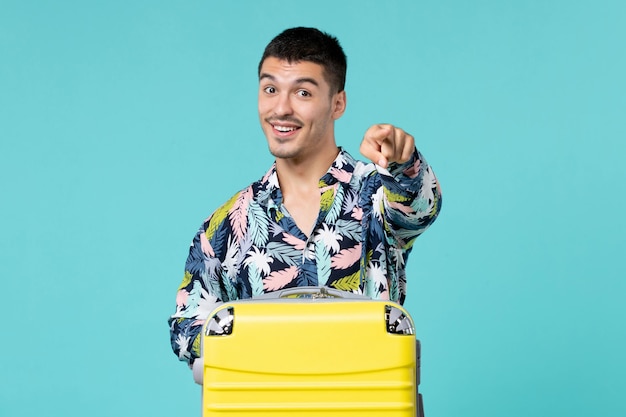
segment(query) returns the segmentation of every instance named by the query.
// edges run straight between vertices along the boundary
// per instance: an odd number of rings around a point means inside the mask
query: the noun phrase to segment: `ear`
[[[347,103],[347,99],[346,95],[345,90],[335,94],[332,99],[333,101],[333,111],[332,115],[334,120],[338,119],[344,114],[346,107]]]

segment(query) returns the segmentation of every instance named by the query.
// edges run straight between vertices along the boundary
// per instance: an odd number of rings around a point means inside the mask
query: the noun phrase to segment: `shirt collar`
[[[356,165],[356,160],[346,151],[339,146],[339,153],[325,174],[320,178],[319,187],[323,188],[334,185],[339,182],[349,184]],[[275,162],[260,181],[259,198],[259,203],[263,203],[269,207],[274,207],[279,206],[282,202],[282,194],[278,180],[276,169],[276,164]]]

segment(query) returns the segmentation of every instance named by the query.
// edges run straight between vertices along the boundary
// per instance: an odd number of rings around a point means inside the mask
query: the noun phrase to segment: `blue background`
[[[409,295],[406,305],[416,320],[423,347],[423,388],[427,416],[625,416],[626,360],[625,254],[626,58],[626,2],[616,1],[315,1],[36,1],[0,0],[0,263],[2,328],[0,348],[0,416],[149,416],[199,415],[200,392],[187,369],[170,351],[166,319],[172,311],[189,244],[201,221],[236,190],[263,175],[271,162],[256,114],[256,67],[265,44],[285,27],[314,25],[339,37],[349,58],[347,114],[337,124],[338,142],[357,156],[361,135],[371,123],[392,122],[412,133],[443,184],[444,204],[439,221],[417,241],[409,265]]]

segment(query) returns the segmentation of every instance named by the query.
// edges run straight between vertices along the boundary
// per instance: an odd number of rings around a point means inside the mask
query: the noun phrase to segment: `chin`
[[[289,159],[297,157],[302,155],[302,149],[295,147],[287,146],[278,144],[274,144],[269,146],[269,150],[272,155],[277,158],[284,159]]]
[[[278,158],[290,158],[297,155],[299,152],[299,150],[288,143],[283,143],[280,139],[272,137],[272,138],[268,140],[268,146],[270,153],[274,156]]]
[[[270,148],[270,152],[275,158],[284,159],[289,159],[297,156],[297,152],[292,152],[282,149],[274,149]]]

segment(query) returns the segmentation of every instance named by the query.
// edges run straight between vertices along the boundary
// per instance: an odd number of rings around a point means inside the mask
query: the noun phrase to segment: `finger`
[[[381,151],[381,146],[374,138],[368,137],[363,140],[360,147],[360,151],[363,156],[375,163],[383,167],[387,167],[388,161]]]
[[[395,151],[393,159],[394,162],[402,163],[407,162],[410,158],[412,154],[414,147],[414,140],[413,136],[412,136],[401,129],[396,128],[395,137]]]
[[[412,156],[415,150],[415,141],[412,135],[407,134],[404,139],[403,147],[400,153],[400,158],[397,162],[403,163],[408,162]]]
[[[393,126],[386,124],[378,124],[370,127],[366,132],[360,148],[362,154],[373,162],[381,166],[386,167],[388,164],[387,156],[393,156],[389,152],[389,146],[385,145],[383,148],[383,144],[389,135],[393,135]]]
[[[406,136],[405,132],[401,129],[392,127],[389,134],[384,138],[381,144],[381,152],[388,162],[398,162],[402,158],[402,154]]]
[[[395,140],[396,129],[391,125],[387,124],[378,125],[378,129],[374,131],[374,136],[376,141],[379,145],[380,154],[383,157],[372,161],[378,161],[378,165],[384,168],[387,168],[389,163],[395,159],[396,149],[396,138]]]
[[[396,144],[395,139],[392,134],[392,137],[387,137],[382,141],[381,146],[380,152],[385,158],[389,162],[393,162],[396,158]]]
[[[390,148],[393,150],[393,154],[388,156],[389,162],[397,162],[401,157],[406,135],[402,129],[397,128],[393,127],[393,133],[389,135],[389,140],[393,142],[393,146]]]
[[[378,124],[369,128],[366,133],[365,136],[366,139],[370,139],[376,142],[376,143],[381,144],[389,135],[393,134],[393,130],[394,130],[392,126],[387,124]]]

